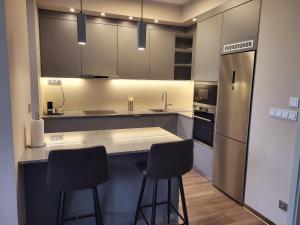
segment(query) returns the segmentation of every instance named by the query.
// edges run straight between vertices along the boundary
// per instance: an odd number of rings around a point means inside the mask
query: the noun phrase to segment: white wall
[[[279,225],[285,225],[287,222],[287,214],[278,208],[278,201],[281,200],[288,202],[289,198],[290,187],[295,140],[296,140],[296,123],[282,120],[273,119],[269,117],[269,111],[270,107],[288,108],[288,103],[289,97],[300,97],[300,65],[299,61],[300,55],[300,25],[299,27],[300,16],[299,12],[300,6],[300,0],[263,0],[257,61],[254,90],[252,116],[249,147],[248,170],[246,182],[246,190],[245,203],[274,222]]]
[[[18,160],[25,150],[25,147],[30,137],[28,133],[29,123],[31,116],[27,106],[31,103],[30,78],[29,55],[28,40],[27,19],[26,0],[5,0],[6,24],[7,39],[8,55],[9,75],[10,83],[11,105],[12,124],[13,130],[14,161],[17,177],[17,191],[19,224],[23,225],[26,219],[25,214],[25,210],[23,180],[23,175],[18,168]]]
[[[174,104],[169,108],[177,108],[189,110],[192,110],[193,96],[193,81],[161,81],[139,80],[117,80],[75,79],[70,79],[66,78],[62,80],[61,78],[66,100],[64,110],[67,111],[79,111],[87,109],[120,109],[124,110],[127,109],[127,99],[130,95],[135,98],[135,109],[142,109],[161,108],[161,95],[163,90],[168,90],[168,103]],[[60,105],[62,101],[61,91],[59,86],[51,86],[47,85],[47,78],[42,78],[41,83],[42,93],[42,102],[45,111],[47,106],[46,101],[54,101],[56,106]]]
[[[5,19],[4,1],[0,0],[0,105],[1,103],[0,112],[0,180],[0,224],[7,225],[18,225],[17,206],[16,183],[16,173],[15,168],[13,147],[12,126],[11,110],[10,99],[8,57],[6,30]]]

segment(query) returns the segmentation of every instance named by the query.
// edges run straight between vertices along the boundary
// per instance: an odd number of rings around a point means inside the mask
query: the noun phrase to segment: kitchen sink
[[[167,112],[167,110],[161,109],[150,109],[150,111],[155,112]]]
[[[83,112],[87,115],[105,115],[112,114],[116,114],[116,112],[112,110],[88,110]]]

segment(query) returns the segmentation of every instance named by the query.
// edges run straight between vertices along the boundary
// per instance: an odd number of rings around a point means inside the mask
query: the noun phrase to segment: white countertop
[[[119,109],[111,109],[117,113],[113,114],[103,114],[87,115],[82,111],[65,111],[64,114],[60,115],[45,115],[41,116],[45,119],[62,118],[82,117],[99,117],[116,116],[120,116],[139,115],[159,115],[176,114],[191,118],[193,117],[193,113],[192,110],[177,109],[173,108],[175,109],[169,109],[163,112],[154,112],[148,109],[139,109],[132,111],[125,110]]]
[[[46,146],[39,148],[27,148],[20,159],[18,164],[25,164],[42,162],[46,162],[48,159],[48,153],[53,150],[72,149],[77,149],[103,145],[106,149],[108,155],[116,155],[138,153],[147,152],[150,148],[152,144],[183,140],[181,138],[159,127],[150,127],[148,128],[141,128],[119,129],[109,130],[87,131],[74,132],[54,133],[49,133],[45,134],[45,140]]]

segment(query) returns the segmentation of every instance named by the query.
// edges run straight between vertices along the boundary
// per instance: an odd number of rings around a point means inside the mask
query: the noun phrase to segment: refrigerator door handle
[[[233,71],[232,78],[232,89],[233,91],[235,87],[235,83],[236,71]]]

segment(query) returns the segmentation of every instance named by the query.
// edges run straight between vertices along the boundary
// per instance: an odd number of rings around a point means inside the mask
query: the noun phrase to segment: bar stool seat
[[[57,218],[57,225],[62,225],[66,221],[81,219],[89,217],[95,217],[96,221],[96,225],[103,225],[102,216],[98,193],[97,186],[107,181],[108,179],[107,156],[105,146],[100,146],[98,147],[94,147],[82,149],[70,150],[57,150],[49,152],[47,175],[47,185],[48,189],[59,192],[59,200]],[[68,218],[64,218],[64,212],[66,197],[68,191],[76,191],[84,189],[91,189],[92,191],[94,206],[94,213],[83,215],[75,216]]]
[[[134,221],[134,225],[136,225],[140,213],[147,224],[155,225],[156,205],[167,205],[168,215],[168,225],[170,222],[170,215],[172,209],[182,220],[184,225],[189,225],[187,210],[183,185],[182,179],[182,175],[183,175],[191,170],[193,165],[193,140],[185,140],[181,141],[157,144],[152,145],[149,153],[148,160],[139,162],[136,165],[143,175],[143,179],[140,193],[135,216]],[[173,205],[171,201],[171,190],[172,178],[176,178],[178,181],[182,204],[183,211],[184,217],[178,211]],[[168,197],[167,201],[163,202],[157,202],[157,193],[158,181],[164,179],[168,179]],[[145,189],[146,183],[148,179],[152,179],[154,182],[153,189],[153,193],[152,204],[144,205],[142,207],[142,202]],[[149,223],[142,210],[147,207],[152,207],[151,223]]]

